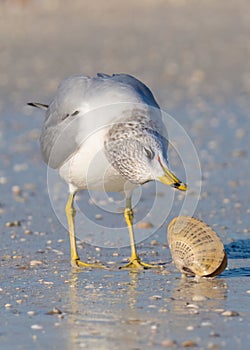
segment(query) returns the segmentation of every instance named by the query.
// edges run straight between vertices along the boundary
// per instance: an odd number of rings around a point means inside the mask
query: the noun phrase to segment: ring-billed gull
[[[125,74],[116,74],[110,75],[98,73],[94,78],[82,75],[74,75],[62,81],[52,102],[48,105],[37,103],[29,103],[29,105],[47,110],[46,115],[40,139],[41,150],[44,160],[51,168],[58,169],[60,176],[69,184],[69,195],[66,208],[70,241],[71,259],[72,266],[85,267],[95,267],[100,265],[86,263],[80,260],[77,250],[74,219],[76,212],[74,208],[74,197],[77,191],[89,189],[124,193],[126,198],[126,207],[124,211],[124,215],[128,228],[131,247],[131,256],[128,263],[124,267],[146,268],[155,266],[141,261],[136,250],[133,228],[133,213],[131,199],[133,191],[136,187],[149,181],[156,180],[184,191],[188,188],[168,169],[167,152],[167,136],[160,109],[153,95],[147,86],[132,76]]]

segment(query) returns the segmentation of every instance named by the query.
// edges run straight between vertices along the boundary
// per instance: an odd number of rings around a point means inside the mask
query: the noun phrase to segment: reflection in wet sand
[[[138,345],[158,344],[159,338],[163,339],[167,337],[172,338],[178,329],[186,329],[192,314],[192,323],[193,327],[199,327],[199,320],[194,314],[202,315],[210,321],[210,316],[219,310],[224,309],[227,298],[227,286],[224,279],[201,279],[197,281],[192,278],[168,279],[166,274],[149,271],[145,273],[140,272],[100,271],[81,271],[72,273],[68,286],[68,309],[66,317],[69,333],[68,348],[80,347],[104,349],[110,349],[110,343],[113,349],[127,349],[138,348]],[[152,285],[152,279],[155,280],[155,287],[151,289],[148,285]]]
[[[200,308],[207,310],[213,310],[211,309],[221,308],[222,303],[221,301],[227,299],[227,285],[223,279],[200,279],[197,281],[192,278],[181,278],[177,286],[173,291],[172,297],[173,301],[172,306],[172,310],[178,313],[185,314],[190,313],[189,305],[199,303]]]

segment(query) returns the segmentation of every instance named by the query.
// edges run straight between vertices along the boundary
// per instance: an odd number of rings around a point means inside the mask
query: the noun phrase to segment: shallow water
[[[1,72],[0,159],[1,280],[0,285],[0,340],[2,349],[80,349],[148,349],[182,348],[195,345],[200,349],[248,349],[250,318],[250,236],[249,213],[249,64],[245,57],[249,46],[249,5],[243,2],[238,6],[233,1],[211,2],[201,5],[194,1],[166,2],[122,4],[120,8],[114,3],[97,6],[76,1],[73,7],[56,1],[52,9],[49,2],[25,2],[1,2],[1,40],[0,62],[3,68]],[[47,169],[40,156],[38,140],[42,119],[41,113],[24,106],[30,100],[49,101],[59,81],[67,75],[81,71],[90,75],[99,70],[109,72],[122,71],[136,75],[151,86],[161,104],[186,130],[197,150],[202,172],[202,187],[195,215],[213,227],[222,239],[228,255],[228,268],[214,280],[183,279],[172,263],[167,243],[167,225],[173,216],[179,215],[185,196],[163,186],[157,187],[159,202],[158,216],[151,216],[153,226],[149,229],[136,228],[139,254],[144,261],[166,263],[163,269],[134,272],[117,269],[129,256],[128,235],[112,238],[107,229],[92,235],[86,222],[77,221],[77,232],[80,239],[79,252],[82,259],[99,260],[111,267],[106,270],[72,270],[69,263],[69,246],[67,232],[63,225],[67,188],[61,181],[52,186],[56,198],[50,203],[47,184]],[[81,194],[77,201],[79,208],[101,227],[123,227],[124,223],[120,210],[124,204],[118,196],[108,201],[100,195],[96,195],[99,206],[89,203],[88,195]],[[155,196],[155,184],[149,184],[139,193],[135,219],[139,221],[152,206]],[[181,162],[172,149],[170,153],[170,162],[178,175],[184,175]],[[105,209],[108,205],[118,212],[110,214]],[[65,26],[65,14],[67,14],[67,31],[62,33]],[[135,23],[133,15],[141,13]],[[56,204],[59,215],[51,207]],[[162,218],[162,226],[156,222]],[[191,192],[188,198],[197,195]],[[171,201],[171,212],[167,214]]]

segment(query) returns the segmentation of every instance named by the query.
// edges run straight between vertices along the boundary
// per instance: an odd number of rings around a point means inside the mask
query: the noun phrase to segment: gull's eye
[[[153,153],[152,149],[144,147],[143,148],[144,152],[147,158],[152,160],[154,157],[154,151]]]

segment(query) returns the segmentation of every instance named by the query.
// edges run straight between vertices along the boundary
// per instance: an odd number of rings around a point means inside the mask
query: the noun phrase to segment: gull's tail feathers
[[[28,104],[27,102],[27,105],[38,108],[45,110],[49,109],[48,108],[48,105],[40,103],[33,102],[29,102]]]

